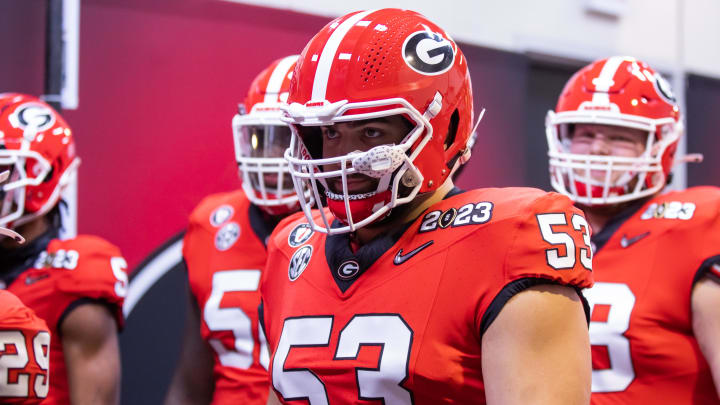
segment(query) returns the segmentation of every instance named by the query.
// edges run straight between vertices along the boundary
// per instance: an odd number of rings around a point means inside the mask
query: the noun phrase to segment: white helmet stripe
[[[280,61],[273,71],[268,82],[265,93],[264,102],[267,103],[276,103],[279,101],[278,97],[284,81],[288,73],[290,68],[297,60],[299,55],[293,55],[284,58]]]
[[[335,55],[342,41],[351,28],[368,15],[377,10],[368,10],[353,15],[337,26],[331,35],[324,47],[320,56],[314,80],[311,101],[324,101],[326,98],[327,85],[332,65],[335,59]]]
[[[613,79],[621,63],[628,59],[625,57],[616,57],[618,56],[608,58],[601,71],[598,77],[594,79],[592,83],[595,87],[595,91],[592,102],[594,104],[609,104],[609,96],[608,92],[614,83]]]

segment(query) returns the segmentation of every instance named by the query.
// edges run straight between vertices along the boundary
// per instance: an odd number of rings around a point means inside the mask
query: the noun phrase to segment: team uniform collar
[[[598,253],[619,229],[623,224],[642,208],[652,197],[648,197],[630,203],[621,211],[609,220],[601,231],[592,235],[591,240],[593,246],[594,254]]]
[[[325,254],[329,269],[338,287],[343,293],[369,268],[384,254],[392,248],[417,220],[413,219],[400,227],[394,232],[380,234],[369,242],[361,246],[354,252],[351,248],[351,240],[352,234],[348,233],[328,235],[325,241]],[[464,192],[457,187],[453,187],[442,200],[447,199]],[[339,221],[334,219],[331,227],[339,227],[344,225]]]

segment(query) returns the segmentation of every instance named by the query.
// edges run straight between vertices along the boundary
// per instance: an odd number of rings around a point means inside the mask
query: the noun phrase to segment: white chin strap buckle
[[[6,236],[14,239],[16,242],[21,244],[25,242],[25,240],[21,235],[14,231],[6,228],[0,227],[0,235]]]
[[[380,178],[392,173],[404,163],[405,159],[405,153],[402,147],[391,145],[381,145],[371,149],[352,159],[352,166],[357,172],[374,178]]]

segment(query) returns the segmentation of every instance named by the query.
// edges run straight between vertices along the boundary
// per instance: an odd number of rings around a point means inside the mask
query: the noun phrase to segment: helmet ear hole
[[[459,113],[457,109],[455,109],[452,115],[451,115],[447,133],[445,139],[444,145],[444,149],[447,150],[451,146],[452,146],[455,140],[457,133],[459,125]]]

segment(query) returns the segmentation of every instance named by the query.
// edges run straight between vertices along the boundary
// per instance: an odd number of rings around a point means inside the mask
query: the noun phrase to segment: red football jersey
[[[213,195],[204,199],[192,213],[183,246],[183,255],[187,265],[190,288],[200,308],[202,337],[212,347],[214,354],[214,375],[215,387],[212,404],[266,404],[269,386],[267,370],[268,354],[264,336],[259,333],[258,308],[260,302],[259,283],[267,257],[264,240],[272,229],[265,229],[259,209],[251,204],[243,192],[237,191]]]
[[[48,324],[53,337],[50,347],[50,365],[51,373],[49,394],[43,404],[69,404],[69,395],[66,367],[63,354],[61,335],[59,331],[60,324],[66,315],[77,305],[88,300],[105,303],[114,313],[119,327],[123,325],[122,305],[126,293],[128,280],[126,273],[127,265],[118,248],[99,237],[82,235],[70,240],[52,239],[44,251],[38,255],[32,266],[23,272],[8,286],[8,290],[16,295],[41,318]]]
[[[595,286],[584,293],[592,307],[590,334],[593,347],[593,386],[592,405],[645,404],[701,405],[720,404],[708,366],[693,335],[691,316],[691,291],[695,282],[720,261],[720,189],[712,187],[699,187],[677,192],[672,192],[650,199],[622,223],[610,224],[592,239],[604,237],[595,258]]]
[[[429,208],[406,229],[393,230],[397,235],[384,235],[354,252],[348,247],[348,235],[308,234],[304,216],[281,224],[271,238],[267,268],[261,286],[264,322],[271,351],[271,383],[285,403],[334,404],[417,404],[458,404],[485,403],[481,359],[481,336],[514,293],[538,283],[556,283],[584,289],[592,284],[590,239],[586,220],[567,197],[531,188],[474,190],[449,197]]]
[[[50,334],[46,323],[36,316],[34,312],[23,304],[18,298],[8,291],[0,290],[0,403],[15,404],[37,404],[47,396],[49,384],[48,377],[50,341]]]

